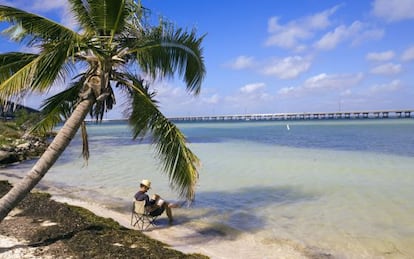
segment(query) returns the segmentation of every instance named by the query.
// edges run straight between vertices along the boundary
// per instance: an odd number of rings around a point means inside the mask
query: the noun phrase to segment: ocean
[[[414,119],[367,119],[335,120],[180,122],[175,123],[185,135],[193,152],[201,159],[202,165],[196,193],[196,200],[191,206],[175,210],[176,224],[196,228],[202,226],[217,234],[214,238],[230,237],[235,241],[241,233],[253,240],[251,249],[274,249],[274,244],[284,244],[311,254],[328,255],[334,258],[414,258]],[[81,140],[78,135],[41,182],[40,187],[51,193],[101,205],[123,213],[128,217],[132,199],[139,186],[140,179],[150,179],[153,183],[152,191],[171,201],[180,201],[169,187],[167,175],[163,174],[148,139],[133,141],[127,124],[121,120],[88,125],[91,158],[86,166],[81,156]],[[28,161],[15,166],[0,170],[0,176],[23,175],[35,161]]]

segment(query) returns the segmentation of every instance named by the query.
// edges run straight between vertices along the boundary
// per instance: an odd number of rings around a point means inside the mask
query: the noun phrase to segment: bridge
[[[175,121],[227,121],[250,120],[311,120],[334,119],[365,119],[400,118],[412,118],[414,114],[414,109],[408,109],[406,110],[387,110],[365,111],[355,111],[333,112],[312,112],[290,113],[279,113],[257,114],[249,114],[227,115],[201,116],[195,116],[173,117],[168,119]]]

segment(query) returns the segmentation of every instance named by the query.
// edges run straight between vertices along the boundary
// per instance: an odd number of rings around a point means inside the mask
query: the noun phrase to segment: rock
[[[19,155],[16,153],[0,150],[0,164],[11,164],[19,161]]]
[[[16,148],[26,150],[30,148],[30,143],[23,143],[16,146],[18,147]]]
[[[26,140],[19,140],[15,142],[15,145],[9,146],[5,146],[5,145],[0,148],[0,165],[8,165],[13,163],[22,161],[35,158],[40,156],[46,149],[48,145],[46,141],[39,138],[31,138],[30,140],[24,139]],[[24,141],[24,143],[21,142]]]
[[[10,153],[8,151],[0,150],[0,164],[1,162],[1,161],[6,160],[10,155]]]
[[[0,147],[0,150],[5,151],[13,151],[13,147],[9,145],[4,145]]]

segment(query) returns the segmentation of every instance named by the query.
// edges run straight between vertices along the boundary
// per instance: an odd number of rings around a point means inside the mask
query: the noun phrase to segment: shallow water
[[[285,122],[268,121],[262,122],[225,122],[177,123],[190,141],[190,146],[202,161],[195,203],[189,209],[181,209],[176,212],[178,224],[209,225],[226,235],[235,232],[251,235],[253,249],[272,249],[269,245],[288,241],[295,246],[341,258],[414,258],[414,156],[414,119],[389,120],[319,121],[289,121],[289,131]],[[162,174],[148,141],[137,142],[131,141],[127,125],[120,123],[105,123],[101,125],[89,125],[91,158],[87,167],[79,156],[81,152],[79,139],[75,140],[41,183],[51,191],[75,198],[96,202],[121,211],[128,211],[130,202],[141,178],[150,178],[153,182],[153,190],[162,196],[175,200],[179,200],[169,188],[166,176]],[[22,174],[30,165],[29,161],[0,172]]]

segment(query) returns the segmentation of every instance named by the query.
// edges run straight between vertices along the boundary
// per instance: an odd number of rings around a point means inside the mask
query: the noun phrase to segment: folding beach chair
[[[155,220],[156,220],[158,216],[153,216],[149,214],[150,213],[146,211],[145,206],[145,200],[141,201],[138,201],[134,200],[132,208],[131,223],[131,225],[135,227],[136,225],[141,230],[146,230],[150,225],[155,226]]]

